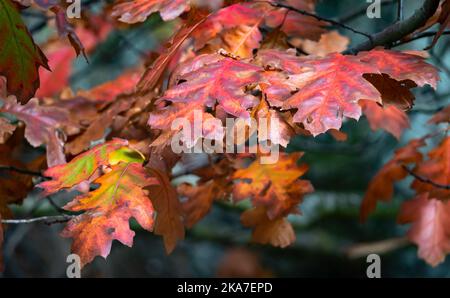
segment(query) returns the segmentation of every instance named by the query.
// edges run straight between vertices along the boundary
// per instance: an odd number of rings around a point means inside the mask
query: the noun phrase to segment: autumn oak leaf
[[[298,159],[302,156],[301,152],[292,154],[281,154],[277,163],[262,164],[260,160],[255,160],[248,168],[237,170],[232,177],[240,180],[234,186],[233,193],[233,197],[235,201],[251,198],[254,206],[262,206],[267,208],[267,212],[268,218],[272,220],[279,217],[295,211],[294,209],[302,200],[304,195],[313,191],[313,187],[309,181],[298,179],[308,171],[308,166],[304,164],[299,166],[297,164]]]
[[[358,120],[361,115],[361,109],[357,102],[361,99],[365,99],[380,102],[380,95],[376,88],[362,77],[364,73],[378,73],[378,69],[368,63],[363,63],[353,56],[346,56],[336,53],[320,58],[308,56],[304,57],[297,57],[287,54],[271,51],[263,53],[268,59],[262,59],[266,65],[274,65],[283,70],[288,74],[286,83],[296,87],[299,91],[282,102],[282,109],[297,109],[293,120],[300,123],[315,136],[330,129],[340,129],[344,116]],[[267,100],[271,102],[270,95]]]
[[[153,215],[154,209],[145,187],[158,183],[156,179],[150,175],[140,163],[129,163],[121,162],[111,167],[110,171],[93,181],[101,186],[97,189],[86,194],[78,196],[63,208],[75,212],[84,211],[84,213],[70,220],[62,233],[63,237],[73,237],[72,252],[80,256],[82,266],[92,261],[98,255],[106,258],[110,252],[113,240],[118,240],[125,245],[131,247],[135,233],[129,229],[129,221],[131,217],[135,218],[140,225],[146,230],[151,231],[154,223]]]
[[[111,153],[124,147],[129,143],[125,140],[119,139],[114,139],[106,143],[97,145],[88,151],[78,155],[67,164],[60,165],[47,169],[43,174],[47,177],[51,178],[53,180],[45,181],[37,185],[38,187],[43,189],[45,194],[50,194],[63,189],[69,189],[84,181],[87,181],[95,172],[99,167],[109,165],[111,164],[110,157]]]
[[[426,145],[423,139],[414,139],[405,146],[395,151],[393,158],[380,169],[370,183],[361,205],[360,210],[360,217],[361,221],[366,221],[370,213],[374,211],[378,201],[382,201],[386,202],[391,199],[394,191],[393,187],[394,183],[403,179],[408,175],[407,171],[402,167],[412,163],[416,163],[422,160],[423,156],[418,150],[421,147]]]
[[[164,95],[160,100],[166,100],[171,102],[192,103],[198,103],[205,107],[214,108],[217,103],[228,113],[237,117],[248,118],[250,113],[246,110],[257,104],[257,99],[252,95],[245,93],[245,87],[253,83],[257,83],[260,78],[259,74],[260,68],[256,66],[242,61],[238,61],[230,58],[224,58],[206,65],[196,70],[181,77],[183,82],[166,91]]]

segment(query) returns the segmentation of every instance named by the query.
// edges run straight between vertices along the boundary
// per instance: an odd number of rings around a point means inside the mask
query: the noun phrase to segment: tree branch
[[[409,43],[416,40],[428,37],[430,37],[434,36],[438,33],[435,31],[429,31],[431,32],[426,32],[416,35],[411,38],[407,40],[401,41],[395,44],[393,47],[395,47]],[[450,31],[446,31],[441,34],[443,35],[450,35]]]
[[[382,31],[371,35],[371,40],[362,43],[344,52],[346,54],[355,54],[361,51],[367,51],[372,49],[377,46],[389,46],[393,43],[412,33],[419,28],[423,26],[430,17],[432,17],[438,8],[440,0],[425,0],[425,1],[421,8],[417,9],[411,17],[402,21],[399,21],[393,24]]]
[[[2,219],[1,222],[3,224],[29,224],[38,222],[42,222],[48,225],[59,223],[64,223],[75,217],[77,215],[71,215],[63,214],[65,215],[48,216],[44,216],[35,218],[23,219]]]
[[[366,37],[370,40],[372,37],[371,35],[360,31],[346,25],[340,22],[335,20],[322,17],[310,12],[295,8],[286,4],[271,2],[267,2],[274,7],[284,8],[298,13],[304,15],[312,17],[320,21],[327,22],[331,24],[345,29],[353,32],[353,33],[362,35]]]
[[[446,189],[450,189],[450,185],[445,185],[437,183],[428,178],[424,177],[421,176],[415,173],[410,169],[407,166],[403,165],[402,167],[412,176],[418,180],[424,183],[426,183],[438,188]]]

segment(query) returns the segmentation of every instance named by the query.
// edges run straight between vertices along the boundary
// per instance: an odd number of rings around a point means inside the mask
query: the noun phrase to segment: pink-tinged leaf
[[[418,245],[418,255],[433,267],[438,265],[444,261],[446,254],[450,253],[450,201],[442,201],[429,196],[426,192],[419,195],[414,199],[403,203],[398,219],[399,223],[404,224],[411,223],[411,227],[408,233],[408,238],[413,242]]]
[[[132,247],[135,233],[129,228],[129,221],[132,216],[145,230],[152,231],[154,209],[144,187],[158,183],[156,179],[150,176],[140,163],[126,163],[122,162],[112,167],[111,171],[97,178],[94,182],[100,185],[98,189],[77,197],[65,206],[64,209],[77,212],[84,211],[84,213],[71,220],[62,233],[63,237],[73,237],[72,252],[80,256],[82,266],[90,262],[99,255],[105,258],[109,255],[113,240],[118,240],[125,245]]]
[[[439,77],[438,70],[432,65],[425,62],[425,58],[418,53],[414,54],[403,52],[394,51],[377,48],[368,52],[360,52],[357,57],[363,62],[370,64],[377,68],[379,72],[387,74],[392,78],[398,81],[410,80],[415,82],[419,86],[424,86],[428,84],[434,88],[436,88]]]
[[[0,109],[0,111],[12,114],[20,120],[24,122],[26,126],[25,133],[25,137],[32,146],[37,147],[45,144],[47,148],[47,162],[49,166],[53,166],[65,163],[65,157],[63,153],[63,143],[60,136],[61,132],[59,131],[68,120],[69,116],[67,111],[63,109],[49,106],[40,106],[38,100],[34,98],[24,105],[17,104],[15,97],[11,96],[4,101],[4,105]]]
[[[181,77],[181,79],[186,81],[166,91],[161,100],[184,103],[195,103],[207,107],[214,108],[216,103],[228,113],[237,117],[248,118],[249,114],[247,109],[257,105],[257,99],[253,96],[245,93],[245,87],[251,84],[259,82],[260,77],[259,72],[260,68],[251,64],[229,58],[225,58],[216,62],[208,64],[195,71]]]
[[[369,123],[372,130],[382,129],[390,133],[399,140],[404,130],[410,127],[410,123],[407,114],[403,111],[392,105],[385,107],[381,106],[373,101],[361,100],[360,102],[363,112],[367,118]]]
[[[149,15],[156,12],[160,12],[161,18],[165,21],[169,21],[175,19],[184,12],[190,9],[190,0],[133,0],[127,2],[116,4],[113,10],[112,16],[120,16],[119,20],[126,23],[136,23],[145,21]]]
[[[293,121],[303,123],[304,127],[315,136],[330,129],[340,129],[343,117],[348,117],[358,120],[361,115],[361,109],[357,102],[361,99],[367,99],[377,102],[381,101],[380,94],[376,88],[363,78],[363,73],[378,73],[377,69],[370,65],[360,62],[355,56],[346,56],[335,53],[322,58],[309,57],[303,58],[284,55],[290,61],[286,70],[289,76],[287,80],[291,85],[295,85],[299,91],[284,101],[282,108],[287,109],[297,108]],[[266,64],[282,65],[287,63],[279,60],[283,55],[279,55],[275,61],[267,60]],[[296,70],[294,73],[288,70]]]

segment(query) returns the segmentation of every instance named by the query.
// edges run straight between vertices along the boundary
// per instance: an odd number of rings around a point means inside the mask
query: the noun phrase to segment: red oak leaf
[[[150,185],[157,184],[157,180],[149,175],[140,163],[126,163],[122,162],[112,167],[110,171],[93,181],[101,186],[95,190],[79,196],[65,206],[64,209],[77,212],[84,211],[84,213],[71,219],[62,233],[63,237],[73,237],[72,252],[80,256],[82,266],[92,261],[98,255],[106,258],[110,252],[113,239],[131,247],[133,243],[134,232],[129,229],[129,221],[132,216],[144,229],[151,231],[153,227],[153,206],[144,188]]]
[[[332,54],[322,58],[309,57],[302,58],[284,54],[266,52],[266,58],[270,54],[273,59],[265,61],[266,65],[280,65],[289,75],[288,81],[290,85],[294,85],[299,91],[283,102],[282,108],[287,109],[294,108],[298,109],[294,116],[293,120],[300,123],[315,136],[330,129],[339,129],[342,124],[343,116],[358,120],[362,112],[358,102],[362,98],[377,102],[380,101],[380,94],[375,87],[363,78],[364,73],[378,73],[377,69],[371,65],[363,63],[353,56],[344,56],[340,54]],[[283,61],[282,57],[286,57],[286,61]],[[268,94],[268,101],[272,102]]]
[[[408,238],[413,242],[418,245],[418,255],[431,265],[436,266],[444,261],[446,254],[450,253],[450,201],[443,201],[430,197],[428,193],[422,193],[412,200],[404,202],[402,205],[398,220],[402,224],[412,223],[411,228],[408,232]]]
[[[436,88],[439,77],[438,70],[432,65],[425,62],[425,58],[419,54],[421,52],[406,52],[392,51],[378,48],[367,52],[359,52],[358,57],[361,61],[372,65],[378,69],[378,72],[387,74],[392,78],[398,81],[410,80],[419,86],[429,85]]]
[[[247,109],[253,107],[257,103],[257,99],[253,96],[245,93],[244,88],[249,85],[258,82],[260,68],[251,64],[229,58],[225,58],[212,63],[208,64],[195,71],[181,77],[185,82],[181,83],[166,91],[161,100],[165,100],[173,102],[190,103],[197,103],[206,107],[214,108],[216,103],[228,113],[237,117],[248,118],[249,116]]]

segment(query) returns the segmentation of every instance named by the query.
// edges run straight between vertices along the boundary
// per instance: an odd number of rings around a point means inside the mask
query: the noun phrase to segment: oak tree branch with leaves
[[[299,135],[313,142],[320,135],[329,134],[339,142],[345,142],[347,135],[340,130],[344,122],[366,116],[372,130],[383,129],[398,139],[410,125],[408,111],[414,112],[413,88],[438,88],[440,71],[429,62],[433,47],[448,34],[446,30],[450,22],[450,1],[424,0],[410,16],[403,16],[401,4],[397,21],[378,32],[370,34],[347,25],[349,19],[366,12],[362,9],[346,16],[323,17],[315,12],[316,0],[268,0],[264,1],[212,0],[130,0],[107,2],[100,13],[93,14],[88,7],[99,1],[86,1],[81,19],[70,20],[66,15],[67,2],[62,1],[0,0],[0,220],[0,248],[7,225],[40,222],[66,225],[60,236],[72,238],[72,252],[80,256],[82,265],[88,264],[97,256],[108,257],[114,239],[131,248],[135,234],[130,228],[130,219],[134,218],[142,228],[162,237],[167,253],[172,252],[185,233],[207,215],[215,203],[235,204],[249,199],[252,207],[242,212],[241,223],[252,229],[252,242],[284,248],[292,244],[296,236],[288,215],[296,215],[305,196],[314,192],[314,182],[302,177],[315,165],[297,162],[309,151],[292,153],[285,150],[292,138]],[[436,132],[410,140],[408,144],[397,149],[394,155],[373,178],[361,203],[361,220],[365,222],[380,201],[388,202],[394,194],[394,183],[409,177],[416,197],[404,201],[398,215],[399,224],[411,224],[407,239],[417,245],[419,257],[434,266],[442,262],[450,251],[450,139],[448,135],[450,110],[448,106],[434,112],[427,124]],[[105,40],[109,33],[119,28],[138,26],[154,15],[172,24],[172,36],[163,47],[152,53],[140,50],[124,38],[126,45],[140,54],[142,65],[124,72],[115,79],[86,90],[71,91],[68,84],[73,59],[89,59],[97,44]],[[267,153],[260,150],[250,153],[212,153],[187,165],[187,153],[174,153],[170,142],[181,130],[171,124],[181,117],[194,126],[195,111],[202,115],[203,129],[195,141],[219,142],[227,119],[269,119],[278,127],[263,136],[265,141],[282,149],[277,163],[265,164],[260,161]],[[40,200],[49,199],[59,214],[15,219],[8,205],[20,203],[34,189],[39,189]],[[40,47],[34,39],[34,33],[44,27],[54,27],[56,34]],[[400,46],[427,37],[434,38],[427,49],[396,50]],[[51,196],[62,191],[78,193],[67,205],[52,201]],[[37,11],[40,20],[35,27],[27,28],[22,18]],[[193,173],[199,178],[198,183],[174,183],[174,178]],[[19,157],[28,144],[35,148],[35,158],[26,161]],[[364,41],[350,47],[346,33],[357,35]],[[262,132],[247,130],[243,144],[247,146],[252,134]]]

